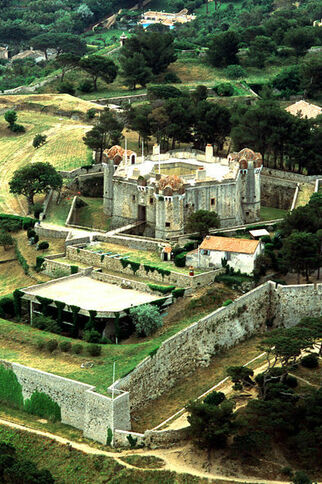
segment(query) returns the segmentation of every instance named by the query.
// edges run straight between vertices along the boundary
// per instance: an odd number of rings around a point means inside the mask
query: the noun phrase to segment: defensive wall
[[[176,381],[190,374],[197,368],[201,366],[208,366],[212,357],[222,350],[233,346],[255,334],[263,333],[273,327],[289,327],[296,324],[305,316],[316,316],[322,313],[321,303],[322,291],[322,284],[315,285],[281,286],[269,281],[238,298],[230,305],[219,309],[163,342],[155,354],[146,358],[129,374],[114,384],[116,388],[129,391],[132,410],[145,406],[150,401],[158,397],[175,385]]]
[[[4,366],[15,374],[22,388],[22,392],[24,401],[30,398],[34,392],[46,393],[60,407],[62,423],[72,426],[83,431],[84,436],[106,444],[108,435],[108,428],[112,429],[117,428],[123,430],[130,430],[129,394],[125,392],[115,392],[115,399],[95,392],[95,387],[90,385],[79,382],[18,364],[0,360],[0,365]]]
[[[222,307],[163,342],[156,353],[146,358],[129,374],[114,384],[115,399],[96,393],[93,386],[88,385],[0,359],[0,363],[13,371],[22,387],[24,399],[30,398],[35,391],[43,392],[60,406],[62,418],[62,422],[83,430],[84,436],[106,444],[109,428],[113,431],[114,446],[130,446],[129,435],[137,439],[137,445],[142,444],[152,447],[163,446],[186,437],[186,430],[149,430],[142,434],[130,433],[130,411],[142,407],[162,394],[175,385],[177,381],[187,376],[201,366],[208,366],[212,358],[222,350],[229,348],[256,334],[265,332],[277,327],[290,327],[297,324],[303,317],[321,315],[322,284],[281,286],[269,281],[240,297],[228,306]],[[112,392],[112,385],[107,391]],[[69,277],[80,277],[77,274]]]

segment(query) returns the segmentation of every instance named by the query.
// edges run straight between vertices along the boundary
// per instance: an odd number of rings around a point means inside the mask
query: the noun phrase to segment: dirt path
[[[220,474],[215,474],[208,472],[203,472],[196,469],[191,465],[181,459],[181,455],[186,446],[167,449],[160,449],[148,451],[142,449],[132,450],[124,450],[120,452],[105,451],[92,447],[87,444],[72,441],[48,432],[37,430],[2,419],[0,419],[0,424],[8,427],[27,432],[54,440],[59,443],[65,445],[69,444],[75,449],[87,454],[98,455],[103,455],[112,458],[121,465],[127,468],[134,469],[138,468],[122,460],[122,458],[131,455],[150,456],[154,456],[164,460],[165,466],[157,470],[167,470],[182,474],[190,474],[197,477],[206,478],[213,480],[222,480],[232,482],[245,483],[254,484],[260,482],[264,484],[285,484],[289,481],[283,481],[267,480],[260,478],[244,478],[231,477]]]

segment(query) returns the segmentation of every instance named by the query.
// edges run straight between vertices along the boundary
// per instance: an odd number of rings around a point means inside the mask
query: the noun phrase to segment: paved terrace
[[[95,280],[87,276],[78,275],[61,278],[60,280],[54,280],[44,284],[30,287],[23,290],[28,299],[34,300],[34,297],[39,296],[63,302],[68,305],[75,305],[86,311],[95,310],[98,312],[120,312],[132,306],[137,306],[143,304],[149,303],[161,298],[151,294],[131,289],[124,289],[116,285]]]

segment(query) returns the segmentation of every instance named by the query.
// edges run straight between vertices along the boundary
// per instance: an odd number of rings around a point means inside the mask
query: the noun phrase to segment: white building
[[[186,259],[186,265],[203,268],[218,268],[222,267],[222,260],[226,259],[230,267],[237,271],[239,270],[243,273],[251,273],[253,270],[256,257],[262,252],[262,243],[258,240],[251,240],[247,239],[210,236],[206,236],[198,249],[187,254]]]

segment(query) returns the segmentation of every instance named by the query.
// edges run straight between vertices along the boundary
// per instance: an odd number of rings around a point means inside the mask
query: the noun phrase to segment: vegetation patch
[[[26,400],[24,403],[24,408],[27,412],[40,417],[45,418],[53,422],[61,421],[61,411],[59,405],[55,402],[45,393],[36,391],[32,394],[31,398]]]
[[[156,469],[164,467],[165,463],[163,459],[153,456],[128,455],[130,456],[123,457],[122,460],[134,466],[139,468],[152,469]]]

